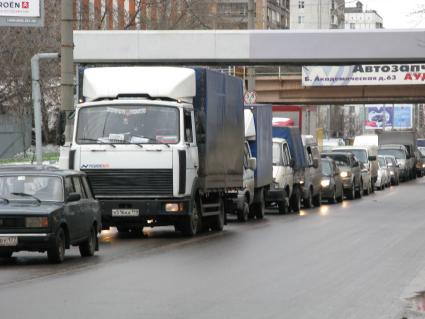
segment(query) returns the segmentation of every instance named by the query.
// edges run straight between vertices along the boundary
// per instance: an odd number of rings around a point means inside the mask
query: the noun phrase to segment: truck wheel
[[[89,238],[86,241],[79,245],[79,249],[81,257],[90,257],[94,255],[96,250],[97,242],[96,228],[93,226],[90,232]]]
[[[65,234],[63,229],[61,226],[57,232],[55,237],[55,241],[52,247],[48,249],[47,254],[49,262],[54,263],[61,263],[64,261],[65,251],[65,244],[66,246],[65,238]]]
[[[196,235],[202,228],[202,217],[199,211],[198,206],[195,200],[193,200],[192,205],[192,213],[190,216],[186,216],[183,221],[182,221],[175,225],[176,230],[181,231],[185,236],[192,237]],[[223,223],[224,221],[224,210],[223,205],[221,205],[221,209],[223,214]]]
[[[289,206],[287,202],[288,201],[282,201],[277,203],[278,209],[278,213],[279,215],[283,215],[287,214],[289,210]]]
[[[256,203],[253,205],[255,217],[259,220],[264,218],[265,216],[265,206],[264,195],[263,191],[261,191],[260,196],[260,201],[257,203]]]
[[[290,201],[290,205],[293,212],[297,213],[300,211],[301,205],[301,195],[298,189],[296,188],[295,188],[291,197]]]
[[[214,231],[222,231],[224,227],[225,218],[224,209],[223,200],[220,196],[219,202],[220,208],[219,206],[220,211],[218,215],[213,217],[213,219],[211,223],[211,229]]]
[[[313,198],[313,205],[316,207],[320,207],[321,205],[322,198],[321,193],[321,191],[319,191],[319,193],[315,196]]]
[[[249,208],[249,204],[245,201],[243,205],[243,209],[237,211],[238,221],[241,222],[247,222],[247,221],[249,217],[250,210]]]
[[[303,204],[304,208],[309,208],[313,207],[313,201],[311,188],[310,190],[309,188],[307,196],[303,198]]]

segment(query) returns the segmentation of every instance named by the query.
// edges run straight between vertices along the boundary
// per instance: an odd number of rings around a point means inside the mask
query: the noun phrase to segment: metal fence
[[[7,159],[12,158],[18,154],[24,152],[31,146],[32,126],[32,120],[30,115],[25,115],[21,117],[17,117],[16,115],[4,114],[0,114],[0,159]]]

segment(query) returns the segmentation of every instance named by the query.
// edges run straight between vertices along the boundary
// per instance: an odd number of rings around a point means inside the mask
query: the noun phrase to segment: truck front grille
[[[94,193],[95,197],[125,197],[162,196],[172,196],[173,192],[173,173],[172,169],[137,169],[133,170],[125,169],[106,169],[102,170],[83,170],[87,175]]]

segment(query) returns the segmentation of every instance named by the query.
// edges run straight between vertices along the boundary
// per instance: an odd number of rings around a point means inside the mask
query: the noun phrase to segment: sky
[[[425,8],[425,0],[360,0],[363,4],[365,9],[372,10],[376,10],[383,18],[384,24],[384,28],[388,29],[411,28],[425,28],[425,14],[422,16],[410,14],[419,8]],[[355,6],[356,0],[346,0],[346,6]]]

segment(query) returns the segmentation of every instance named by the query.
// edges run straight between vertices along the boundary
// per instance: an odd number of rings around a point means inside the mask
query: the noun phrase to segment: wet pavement
[[[406,312],[406,307],[412,307],[412,300],[405,302],[405,296],[425,289],[425,276],[419,275],[425,271],[425,178],[357,200],[334,205],[323,205],[320,209],[304,210],[299,214],[282,216],[268,213],[266,220],[241,224],[231,221],[223,233],[208,233],[195,238],[185,238],[175,233],[172,228],[147,229],[144,238],[121,238],[113,231],[102,233],[101,251],[94,258],[82,259],[75,248],[68,252],[63,265],[49,265],[45,255],[34,253],[19,253],[9,262],[0,262],[0,318],[10,319],[37,318],[218,318],[412,318],[421,312]],[[422,305],[419,297],[417,304]]]

